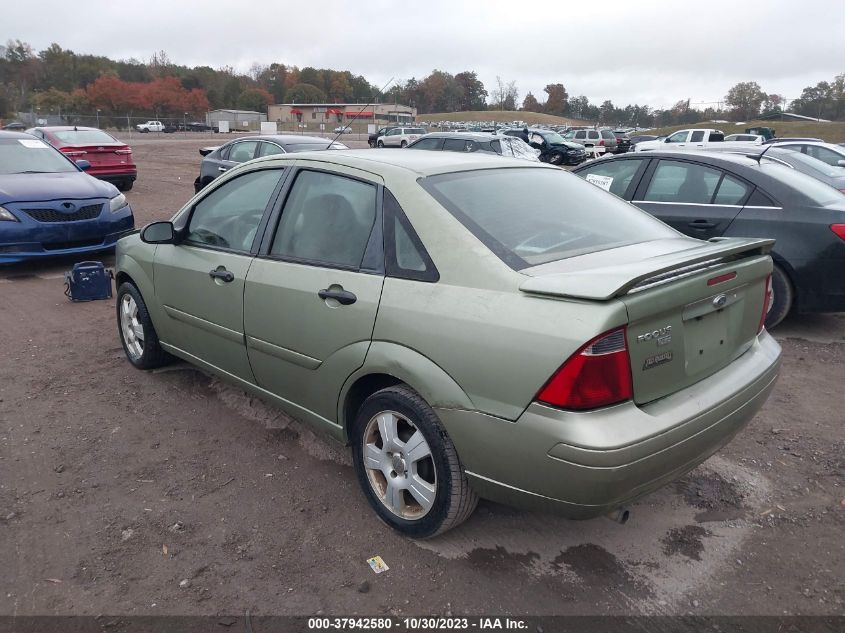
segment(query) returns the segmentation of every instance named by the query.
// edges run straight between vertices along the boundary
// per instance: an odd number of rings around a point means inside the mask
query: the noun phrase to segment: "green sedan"
[[[642,211],[578,177],[546,165],[474,154],[366,150],[273,156],[244,163],[213,182],[167,222],[157,222],[117,243],[117,325],[128,360],[137,368],[150,370],[177,356],[258,395],[317,430],[351,446],[358,481],[370,505],[386,524],[414,538],[433,537],[470,517],[479,497],[581,519],[617,512],[633,500],[683,475],[727,443],[758,411],[775,385],[782,351],[762,326],[771,300],[771,240],[733,238],[703,241],[686,237]]]

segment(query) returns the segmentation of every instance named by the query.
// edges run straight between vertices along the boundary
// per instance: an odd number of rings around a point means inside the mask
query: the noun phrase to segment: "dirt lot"
[[[573,522],[482,502],[469,523],[437,540],[417,543],[398,536],[378,522],[358,489],[346,450],[326,443],[258,401],[181,363],[149,374],[134,370],[125,359],[117,337],[112,300],[73,305],[63,297],[61,275],[70,262],[0,268],[0,570],[0,614],[206,614],[251,612],[255,614],[478,614],[845,614],[845,416],[841,399],[845,376],[845,314],[794,319],[776,331],[785,353],[782,378],[764,410],[724,451],[689,476],[636,504],[625,527],[605,520]],[[133,143],[141,177],[129,196],[139,225],[169,216],[190,197],[200,158],[196,150],[211,139],[142,139]],[[364,561],[380,554],[391,569],[377,577]]]

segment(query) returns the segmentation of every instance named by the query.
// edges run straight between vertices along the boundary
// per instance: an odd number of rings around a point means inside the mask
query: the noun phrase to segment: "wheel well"
[[[119,288],[122,283],[127,282],[131,284],[137,288],[137,285],[131,277],[126,273],[121,271],[116,274],[115,279],[115,285],[116,289]]]
[[[402,384],[402,381],[395,377],[387,374],[371,374],[359,378],[350,388],[346,396],[343,409],[343,420],[341,421],[348,435],[349,428],[354,421],[356,414],[365,400],[374,393],[380,390],[393,385]]]
[[[800,295],[794,278],[795,273],[790,264],[778,254],[772,251],[770,254],[773,260],[774,264],[781,268],[791,286],[793,294],[793,307],[797,305],[799,300]]]

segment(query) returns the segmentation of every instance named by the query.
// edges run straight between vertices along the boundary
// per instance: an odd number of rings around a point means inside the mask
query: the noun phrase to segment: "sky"
[[[473,69],[491,93],[499,76],[505,82],[516,80],[520,103],[529,90],[542,102],[545,84],[563,83],[570,95],[586,95],[594,104],[609,99],[618,106],[636,103],[665,108],[684,98],[701,107],[721,101],[731,86],[741,81],[757,81],[765,92],[778,94],[789,100],[799,97],[802,89],[845,72],[845,11],[838,0],[607,0],[587,2],[540,0],[428,0],[414,3],[384,0],[259,1],[254,0],[146,1],[134,4],[109,0],[40,0],[34,5],[17,1],[4,6],[0,40],[21,39],[40,51],[54,42],[75,52],[105,55],[115,59],[149,59],[155,51],[165,50],[173,63],[184,65],[230,66],[245,73],[254,62],[332,68],[362,75],[379,88],[389,81],[423,77],[435,69],[454,73]]]

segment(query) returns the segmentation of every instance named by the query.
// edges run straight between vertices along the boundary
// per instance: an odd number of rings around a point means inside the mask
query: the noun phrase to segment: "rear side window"
[[[386,271],[388,276],[423,281],[436,282],[439,278],[439,274],[424,247],[401,208],[398,202],[389,190],[384,191],[386,261]]]
[[[282,154],[286,152],[279,146],[273,143],[265,142],[261,142],[259,154],[261,156],[267,156],[271,155]]]
[[[410,149],[431,150],[439,150],[440,146],[443,142],[443,139],[437,138],[429,138],[425,139],[421,139],[414,144]]]
[[[406,135],[407,134],[422,135],[426,133],[422,128],[410,128],[405,130]]]
[[[677,233],[648,214],[584,181],[562,170],[539,168],[488,169],[432,176],[419,181],[422,187],[450,212],[472,233],[507,264],[516,270],[574,256],[656,239],[677,237]],[[525,192],[531,191],[531,205],[525,205]]]
[[[474,141],[466,139],[457,139],[449,138],[444,141],[443,149],[444,151],[467,152],[475,151],[477,148]]]
[[[714,204],[731,205],[737,205],[741,204],[748,194],[750,187],[743,182],[726,174],[720,184],[714,200]]]
[[[254,157],[257,144],[257,141],[245,141],[233,144],[229,152],[228,160],[235,162],[245,162],[250,160]]]
[[[654,174],[644,197],[644,201],[662,202],[709,204],[720,179],[721,171],[693,163],[661,160]]]
[[[611,131],[607,130],[602,130],[601,133],[602,138],[615,140],[617,138],[616,137]]]
[[[642,160],[629,159],[625,160],[603,161],[595,163],[585,170],[577,174],[593,184],[620,197],[623,197],[637,171],[642,164]]]
[[[692,142],[702,142],[704,139],[704,131],[694,131],[691,133],[690,140]]]
[[[285,204],[270,251],[271,256],[359,270],[375,220],[377,192],[375,185],[337,175],[320,172],[302,171],[298,175]]]

